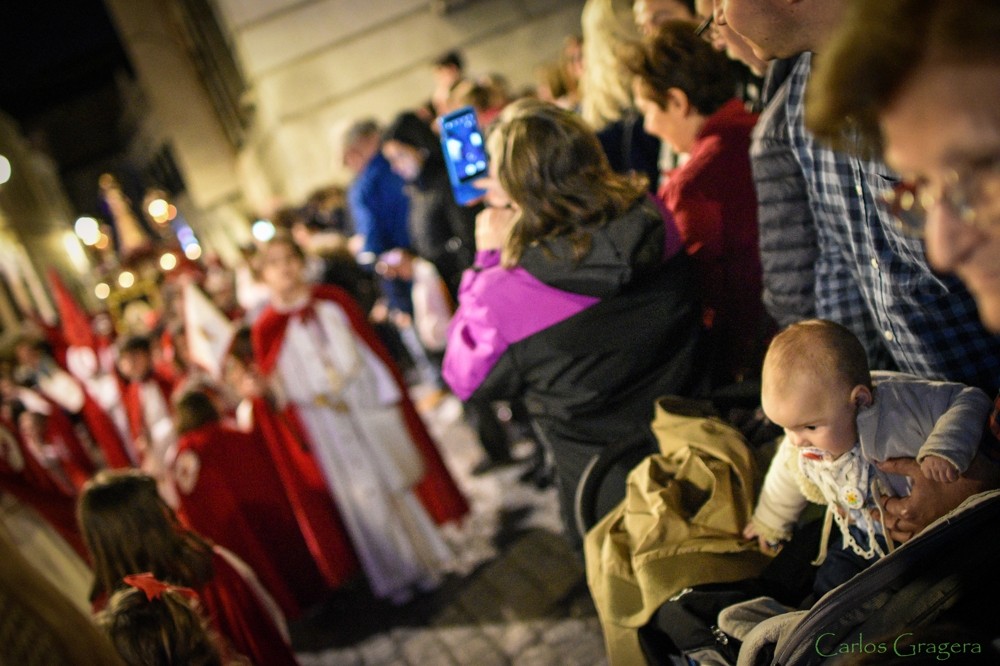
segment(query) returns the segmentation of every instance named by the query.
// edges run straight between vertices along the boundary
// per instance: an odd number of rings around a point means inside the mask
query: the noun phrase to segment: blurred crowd
[[[50,277],[60,324],[27,321],[0,368],[0,488],[5,578],[24,581],[0,591],[28,629],[56,636],[79,624],[74,648],[54,640],[38,663],[295,663],[285,624],[359,579],[377,597],[402,606],[454,573],[468,504],[424,422],[453,393],[484,451],[472,475],[520,464],[517,482],[557,492],[567,540],[585,561],[613,663],[669,662],[634,635],[681,586],[755,576],[796,535],[806,503],[826,505],[816,578],[786,610],[809,607],[971,496],[1000,486],[996,398],[1000,384],[1000,231],[1000,104],[999,11],[987,0],[807,0],[791,3],[720,0],[587,0],[579,34],[564,36],[557,60],[537,66],[534,86],[516,93],[499,73],[473,74],[457,50],[430,64],[432,85],[426,102],[385,122],[357,118],[344,133],[342,160],[354,179],[272,214],[273,236],[245,247],[238,266],[207,256],[149,276],[146,295],[109,312],[87,313],[57,274]],[[670,484],[647,461],[664,453],[672,476],[691,473],[652,423],[663,395],[726,405],[735,396],[753,425],[774,425],[774,458],[761,484],[750,480],[723,509],[729,523],[709,534],[664,529],[670,499],[641,503]],[[474,202],[458,204],[438,119],[471,106],[490,161]],[[733,556],[730,572],[671,558],[679,553]],[[1000,632],[988,622],[964,629],[988,645]],[[736,478],[753,479],[740,454],[725,457]]]

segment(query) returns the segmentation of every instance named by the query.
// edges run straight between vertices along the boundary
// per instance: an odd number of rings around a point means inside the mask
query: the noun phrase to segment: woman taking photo
[[[487,142],[491,159],[486,208],[476,219],[476,266],[465,272],[445,354],[443,376],[460,398],[523,396],[536,433],[551,450],[556,464],[564,520],[571,525],[574,492],[588,462],[611,443],[633,442],[637,451],[655,451],[648,431],[656,397],[666,394],[691,394],[698,381],[699,314],[689,264],[675,226],[647,193],[645,179],[613,173],[593,131],[574,113],[536,100],[520,100],[505,109]],[[569,530],[570,539],[579,545],[575,530]]]

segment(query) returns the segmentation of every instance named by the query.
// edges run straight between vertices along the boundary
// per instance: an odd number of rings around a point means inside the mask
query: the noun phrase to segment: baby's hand
[[[929,455],[924,458],[920,464],[921,470],[925,477],[941,483],[951,483],[957,480],[959,476],[958,471],[954,465],[949,461],[941,457],[933,455]]]
[[[777,554],[780,549],[781,544],[769,541],[763,536],[758,534],[752,523],[746,526],[743,531],[743,537],[747,539],[757,539],[760,551],[765,554],[773,556]]]

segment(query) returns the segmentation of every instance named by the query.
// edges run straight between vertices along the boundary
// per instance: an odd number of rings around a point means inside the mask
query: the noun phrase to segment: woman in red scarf
[[[625,65],[635,75],[633,86],[637,108],[643,113],[645,130],[670,144],[678,154],[688,155],[684,163],[664,175],[658,196],[673,215],[688,254],[694,259],[703,303],[704,321],[711,334],[715,384],[723,384],[759,376],[766,341],[775,330],[762,303],[762,270],[759,248],[756,195],[749,158],[750,135],[758,116],[747,112],[742,101],[736,97],[737,84],[730,61],[695,33],[695,25],[684,21],[668,21],[626,56]]]

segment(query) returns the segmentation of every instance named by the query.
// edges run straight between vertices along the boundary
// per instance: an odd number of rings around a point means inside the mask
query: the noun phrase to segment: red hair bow
[[[150,571],[145,573],[135,574],[125,576],[123,580],[126,584],[142,591],[146,594],[147,601],[160,598],[165,590],[173,591],[194,600],[198,599],[197,593],[192,588],[174,586],[156,579]]]

